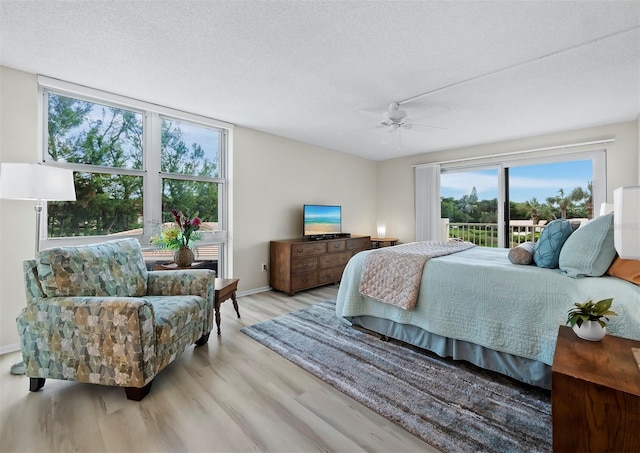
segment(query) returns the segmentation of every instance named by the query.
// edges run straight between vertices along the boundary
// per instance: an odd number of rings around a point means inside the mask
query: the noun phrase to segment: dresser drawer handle
[[[335,245],[334,243],[334,248],[339,248],[340,246],[340,244],[336,243]]]
[[[317,251],[321,251],[322,249],[322,247],[321,246],[317,246],[316,249]]]
[[[296,253],[301,253],[303,252],[303,248],[297,248],[295,249]]]

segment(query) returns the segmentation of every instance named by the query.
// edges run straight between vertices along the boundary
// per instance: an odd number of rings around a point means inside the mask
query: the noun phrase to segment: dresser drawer
[[[317,286],[318,284],[318,276],[317,272],[311,272],[307,273],[299,274],[292,275],[291,280],[291,291],[293,292]]]
[[[292,258],[302,257],[309,256],[317,255],[326,253],[326,241],[321,243],[296,244],[292,246],[291,251]]]
[[[364,238],[352,238],[346,240],[346,250],[368,250],[371,246],[371,242],[369,236]]]
[[[346,248],[346,242],[343,238],[343,240],[331,241],[327,242],[327,253],[337,252],[344,251]]]
[[[343,253],[334,253],[323,255],[318,257],[318,269],[324,269],[339,266],[344,267],[351,257],[351,252],[345,252]]]
[[[295,274],[300,273],[315,271],[318,267],[318,257],[314,256],[308,258],[294,259],[292,261],[291,268],[291,272]]]
[[[320,270],[318,273],[318,284],[323,284],[340,281],[344,270],[344,266],[339,266],[341,267],[336,267],[325,269]]]

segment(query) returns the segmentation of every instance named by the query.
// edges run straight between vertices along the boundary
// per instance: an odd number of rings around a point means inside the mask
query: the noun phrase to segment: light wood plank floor
[[[309,290],[290,297],[273,291],[238,298],[242,319],[237,319],[230,300],[222,304],[222,335],[216,338],[215,331],[206,346],[188,349],[156,377],[149,395],[141,403],[127,400],[123,389],[48,379],[42,391],[35,393],[28,392],[28,377],[10,375],[10,365],[20,359],[19,353],[0,355],[0,452],[112,452],[165,451],[215,452],[263,451],[286,452],[329,451],[367,451],[392,452],[437,450],[241,333],[241,328],[336,296],[338,285]]]

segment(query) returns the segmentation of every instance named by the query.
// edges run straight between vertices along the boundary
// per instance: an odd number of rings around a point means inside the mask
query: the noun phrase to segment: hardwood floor
[[[207,345],[199,348],[190,347],[156,377],[150,393],[141,403],[127,400],[123,389],[48,379],[42,391],[35,393],[28,392],[28,377],[11,375],[8,368],[20,358],[18,352],[0,356],[0,451],[5,452],[92,452],[185,451],[198,452],[255,451],[292,452],[321,451],[372,451],[389,452],[437,450],[238,331],[244,327],[336,296],[338,285],[301,292],[292,297],[276,292],[267,292],[238,298],[242,319],[237,319],[231,302],[222,304],[222,336],[212,335]]]

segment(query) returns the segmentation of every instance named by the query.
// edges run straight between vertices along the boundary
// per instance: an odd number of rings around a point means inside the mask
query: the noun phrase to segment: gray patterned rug
[[[523,384],[465,363],[446,360],[399,342],[386,342],[373,335],[342,322],[335,316],[335,301],[328,301],[242,329],[244,333],[378,413],[441,450],[451,452],[522,452],[551,451],[551,417],[550,392]]]

